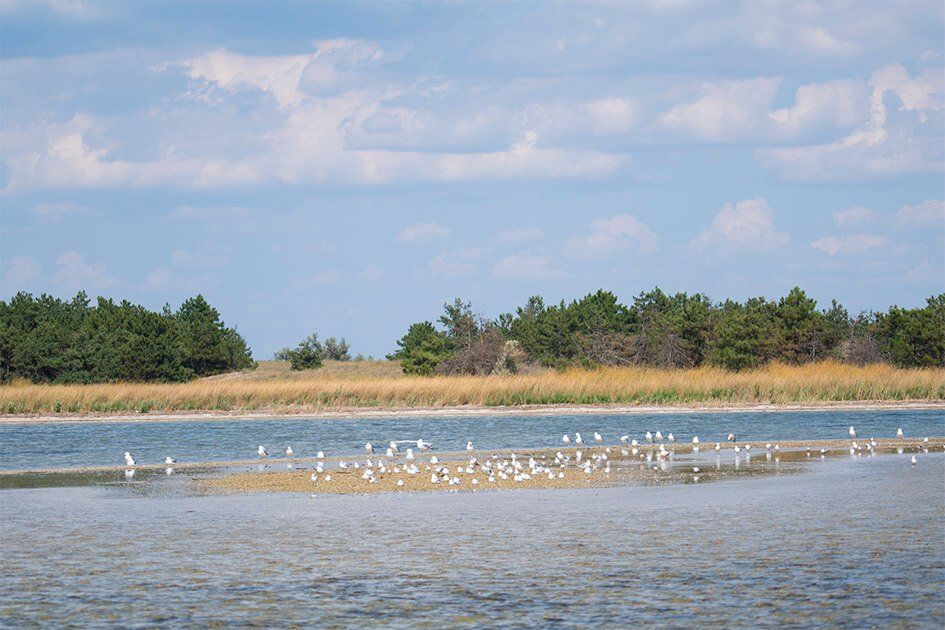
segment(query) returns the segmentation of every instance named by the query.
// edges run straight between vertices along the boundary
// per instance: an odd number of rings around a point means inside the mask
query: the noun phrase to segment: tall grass
[[[921,401],[945,399],[945,369],[904,370],[882,365],[860,367],[825,362],[800,366],[774,364],[760,369],[738,373],[707,367],[685,370],[664,370],[638,367],[550,372],[528,375],[475,377],[319,376],[296,380],[203,380],[180,384],[123,383],[92,385],[40,385],[17,383],[0,386],[0,414],[171,412],[202,411],[297,411],[342,408],[433,407],[470,405],[639,404],[809,403],[833,401]]]

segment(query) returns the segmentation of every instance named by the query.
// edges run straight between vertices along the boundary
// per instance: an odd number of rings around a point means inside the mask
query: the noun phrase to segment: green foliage
[[[284,349],[277,354],[277,357],[289,361],[292,370],[314,369],[322,366],[322,358],[325,352],[325,348],[319,340],[317,334],[313,333],[301,341],[295,349]]]
[[[412,324],[405,335],[397,342],[398,350],[386,357],[391,360],[399,360],[405,373],[425,375],[431,374],[439,363],[450,356],[450,341],[446,333],[438,331],[430,321]]]
[[[470,304],[459,299],[445,306],[445,313],[439,320],[445,331],[439,332],[429,322],[415,324],[399,344],[402,348],[392,356],[404,362],[405,371],[430,374],[437,365],[451,373],[482,373],[489,358],[503,356],[499,340],[515,341],[527,360],[550,366],[643,364],[664,367],[687,367],[710,364],[738,370],[760,366],[773,360],[796,364],[830,358],[860,364],[886,360],[903,367],[945,366],[945,294],[930,298],[923,309],[892,308],[886,313],[852,316],[835,300],[827,310],[818,310],[816,302],[797,286],[777,302],[754,297],[743,303],[730,300],[714,304],[705,294],[666,294],[659,288],[637,295],[629,307],[621,304],[613,293],[601,290],[571,302],[548,306],[540,296],[533,296],[513,313],[504,313],[488,324],[475,317]],[[418,360],[422,346],[424,360]]]
[[[31,294],[20,292],[8,302],[0,301],[0,379],[25,378],[35,382],[80,383],[123,381],[183,381],[202,376],[255,366],[244,339],[233,329],[226,327],[215,310],[200,296],[187,300],[175,314],[166,306],[161,313],[152,312],[139,305],[102,298],[93,306],[85,293],[80,293],[68,302],[44,294],[35,299]]]
[[[888,356],[891,362],[899,366],[945,367],[945,293],[928,298],[926,307],[919,309],[902,309],[895,306],[889,309],[888,313],[878,315],[876,328],[881,341],[880,346],[884,354]]]
[[[350,361],[351,357],[349,351],[349,345],[344,338],[338,339],[333,337],[325,338],[322,357],[325,360],[346,361]]]

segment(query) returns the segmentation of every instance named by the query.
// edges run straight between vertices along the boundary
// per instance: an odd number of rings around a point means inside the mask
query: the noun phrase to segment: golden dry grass
[[[580,404],[719,405],[738,403],[811,403],[857,401],[942,401],[945,397],[945,369],[899,369],[884,365],[858,367],[829,362],[798,366],[774,365],[739,373],[708,367],[685,370],[666,370],[637,367],[555,371],[526,375],[475,377],[471,376],[421,377],[311,371],[305,378],[256,378],[247,374],[175,384],[126,383],[87,385],[41,385],[14,383],[0,387],[0,414],[14,414],[233,411],[264,411],[278,413],[357,408],[367,409],[441,407],[472,405],[491,406]]]

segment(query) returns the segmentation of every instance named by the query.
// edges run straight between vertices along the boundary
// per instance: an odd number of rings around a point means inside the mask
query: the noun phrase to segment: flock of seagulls
[[[414,440],[390,440],[386,448],[377,449],[372,442],[365,443],[364,448],[367,458],[365,462],[339,460],[337,469],[359,471],[362,479],[377,484],[379,474],[410,475],[430,474],[430,483],[451,486],[461,485],[463,475],[481,474],[490,483],[511,479],[518,482],[544,477],[550,480],[563,478],[568,467],[590,474],[598,470],[610,476],[612,458],[639,459],[644,467],[667,470],[675,454],[676,437],[672,431],[664,437],[661,430],[655,432],[647,431],[643,437],[645,447],[636,439],[626,434],[619,437],[620,447],[603,446],[604,438],[597,430],[593,434],[594,445],[585,456],[585,442],[580,432],[562,435],[561,442],[567,447],[576,446],[573,456],[558,451],[551,460],[545,455],[523,458],[513,452],[505,459],[494,453],[482,462],[472,455],[475,450],[472,441],[467,441],[465,451],[470,457],[467,463],[451,468],[431,452],[424,463],[417,458],[419,454],[433,451],[433,444],[421,438]],[[853,425],[847,431],[850,441],[850,455],[875,454],[878,444],[874,438],[857,442],[858,433]],[[332,477],[326,470],[324,451],[318,450],[315,457],[316,463],[310,478],[313,483],[331,483]],[[726,441],[732,444],[737,469],[742,453],[750,463],[752,444],[739,442],[735,433],[728,433]],[[130,452],[125,451],[126,478],[132,478],[137,462]],[[780,453],[781,444],[768,442],[763,447],[768,460]],[[167,456],[164,461],[167,475],[173,474],[177,459]],[[258,445],[257,455],[260,460],[270,457],[265,445]],[[692,436],[692,453],[698,453],[702,444],[698,436]],[[295,458],[295,452],[290,444],[284,450],[287,458]],[[717,460],[721,457],[722,442],[716,442],[714,448]],[[693,466],[693,479],[698,482],[700,467]],[[911,455],[910,464],[915,467],[918,463],[917,455]],[[903,428],[897,428],[896,437],[904,440]],[[830,451],[822,447],[819,452],[822,459]],[[479,477],[471,479],[472,486],[480,484]],[[402,476],[396,483],[399,488],[405,485]],[[808,443],[806,453],[809,458],[813,450]],[[926,436],[922,443],[926,446],[930,440]],[[904,449],[900,446],[897,450],[901,455]],[[403,451],[400,445],[408,445]]]

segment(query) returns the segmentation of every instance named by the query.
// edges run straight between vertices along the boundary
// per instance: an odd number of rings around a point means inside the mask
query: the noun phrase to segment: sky
[[[348,338],[354,353],[384,356],[412,322],[437,318],[445,302],[461,296],[487,317],[510,311],[536,293],[553,303],[605,288],[627,301],[650,288],[705,293],[715,300],[781,296],[798,284],[825,307],[835,297],[851,311],[919,306],[945,289],[945,8],[941,2],[783,2],[485,3],[24,2],[2,0],[0,20],[0,299],[22,291],[68,297],[80,290],[160,308],[201,292],[247,340],[259,360],[311,333]]]

